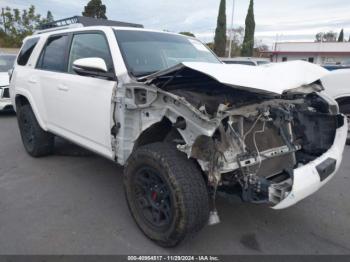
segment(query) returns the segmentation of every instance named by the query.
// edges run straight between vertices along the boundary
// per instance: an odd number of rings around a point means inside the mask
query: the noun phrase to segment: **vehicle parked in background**
[[[4,54],[0,54],[0,111],[8,111],[13,110],[13,109],[10,97],[9,86],[9,71],[13,68],[16,56],[17,55]]]
[[[237,64],[253,66],[258,66],[265,65],[271,63],[269,59],[264,58],[246,57],[238,57],[234,58],[220,58],[220,60],[226,64]]]
[[[350,60],[346,60],[341,63],[328,63],[323,65],[324,68],[330,71],[338,70],[343,69],[350,69]]]
[[[316,65],[300,61],[275,64],[264,67],[233,66],[222,63],[206,46],[196,39],[176,34],[133,27],[111,26],[74,26],[74,28],[49,28],[25,39],[14,69],[11,84],[11,96],[15,105],[19,127],[24,147],[31,156],[40,157],[53,153],[54,135],[63,137],[99,154],[124,167],[124,187],[129,208],[137,224],[146,236],[162,246],[175,246],[187,236],[197,232],[208,223],[214,224],[219,222],[215,202],[218,191],[240,196],[244,202],[267,204],[274,209],[287,208],[316,192],[332,178],[340,166],[347,133],[347,123],[334,100],[320,92],[323,88],[319,81],[328,71]]]
[[[333,71],[322,79],[322,83],[327,93],[337,101],[339,105],[341,112],[348,117],[348,120],[350,120],[350,69],[343,69],[339,70]],[[347,144],[350,144],[350,132],[348,132]]]

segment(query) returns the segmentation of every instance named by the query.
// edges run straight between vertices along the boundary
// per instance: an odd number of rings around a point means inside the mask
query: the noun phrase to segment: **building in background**
[[[350,63],[350,42],[282,42],[280,43],[276,43],[273,51],[268,51],[264,53],[270,54],[271,60],[274,62],[281,62],[298,60],[302,60],[321,65],[338,65],[343,64]]]

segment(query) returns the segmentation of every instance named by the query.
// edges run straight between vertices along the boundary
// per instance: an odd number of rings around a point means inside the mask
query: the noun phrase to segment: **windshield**
[[[169,68],[182,62],[198,62],[221,63],[218,59],[207,47],[197,40],[188,38],[184,36],[158,32],[153,32],[129,30],[116,30],[116,34],[117,40],[128,69],[131,74],[138,77],[147,75]]]
[[[0,72],[6,72],[11,69],[13,68],[14,63],[16,56],[12,55],[0,55]]]

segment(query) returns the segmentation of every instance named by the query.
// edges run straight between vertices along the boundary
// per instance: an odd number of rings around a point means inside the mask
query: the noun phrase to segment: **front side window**
[[[6,72],[11,69],[12,69],[15,61],[16,56],[12,55],[0,55],[0,72]]]
[[[38,63],[37,67],[44,70],[60,72],[65,72],[66,70],[65,56],[68,40],[68,36],[66,35],[61,35],[57,36],[53,36],[49,38],[45,46]]]
[[[204,45],[200,41],[179,35],[157,32],[152,32],[133,30],[116,30],[115,32],[117,40],[128,69],[131,74],[138,77],[146,75],[169,68],[182,62],[198,62],[221,63],[215,55]]]
[[[24,44],[21,50],[17,60],[18,65],[25,66],[27,63],[35,47],[39,40],[39,38],[30,38],[32,39],[28,39]]]
[[[77,34],[73,36],[73,38],[69,57],[68,70],[70,73],[74,73],[73,66],[74,61],[78,59],[85,58],[102,58],[105,62],[107,66],[109,72],[113,72],[113,65],[107,41],[103,34],[93,33],[84,33],[82,34]]]

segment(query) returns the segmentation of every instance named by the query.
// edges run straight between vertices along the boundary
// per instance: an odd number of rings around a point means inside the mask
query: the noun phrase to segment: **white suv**
[[[328,182],[339,168],[347,134],[347,120],[340,114],[336,102],[322,93],[322,86],[319,79],[328,73],[323,68],[304,62],[291,62],[263,67],[253,67],[223,64],[209,49],[196,39],[175,34],[128,27],[91,26],[63,29],[57,28],[28,37],[24,43],[13,72],[11,87],[11,95],[17,111],[18,121],[24,147],[31,156],[38,157],[53,153],[54,135],[65,138],[124,166],[124,183],[127,201],[131,212],[138,226],[151,239],[163,246],[175,246],[188,235],[198,231],[207,223],[216,224],[219,220],[215,206],[215,199],[218,192],[240,196],[244,202],[266,203],[276,210],[289,207],[315,192]]]

